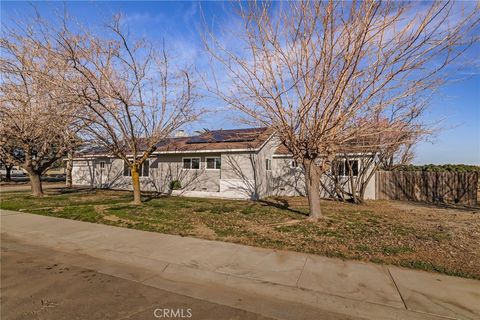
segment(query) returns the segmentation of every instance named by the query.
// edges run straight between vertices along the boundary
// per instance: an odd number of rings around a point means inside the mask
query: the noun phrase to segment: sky
[[[233,11],[232,3],[224,2],[192,2],[186,1],[178,2],[134,1],[74,1],[65,3],[70,15],[74,16],[83,24],[99,27],[114,14],[121,12],[124,16],[124,23],[130,32],[158,43],[164,42],[170,52],[174,53],[175,58],[201,71],[208,63],[200,35],[204,21],[221,37],[223,29],[232,27],[237,21]],[[469,57],[476,57],[475,67],[457,71],[448,82],[432,97],[426,117],[433,122],[440,121],[442,129],[427,141],[419,143],[416,147],[414,164],[438,164],[449,163],[480,164],[480,45],[475,45],[469,52]],[[35,2],[1,1],[0,7],[2,24],[8,24],[12,17],[20,18],[34,12],[32,5],[36,6],[45,18],[52,18],[56,10],[63,10],[64,2]],[[213,129],[242,127],[233,114],[224,108],[223,103],[212,98],[201,101],[207,109],[215,108],[216,112],[205,115],[202,120],[189,127],[190,132],[201,128]],[[225,40],[235,42],[235,38]]]

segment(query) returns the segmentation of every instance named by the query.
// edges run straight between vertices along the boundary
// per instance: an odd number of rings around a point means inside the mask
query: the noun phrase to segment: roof
[[[270,137],[273,131],[265,127],[261,128],[234,129],[228,130],[217,130],[207,131],[199,135],[190,137],[170,138],[160,142],[157,146],[156,152],[179,152],[221,150],[232,150],[230,151],[249,149],[257,149],[262,146],[265,141]]]
[[[280,144],[278,148],[276,150],[274,154],[275,155],[291,155],[291,153],[287,148],[285,145],[281,144]]]
[[[340,148],[339,147],[338,153],[371,153],[376,151],[376,149],[371,141],[367,142],[360,139],[352,139],[346,143]],[[291,153],[284,144],[280,144],[274,153],[274,155],[279,156],[291,156]]]
[[[176,137],[168,138],[158,143],[155,153],[173,153],[204,152],[220,150],[224,151],[226,150],[231,151],[248,150],[250,149],[255,150],[262,146],[268,139],[272,135],[273,131],[265,127],[260,128],[254,128],[206,131],[199,135],[187,137]],[[108,154],[108,150],[104,147],[94,146],[89,146],[77,153],[83,155],[101,155]],[[145,141],[139,139],[140,150],[144,150],[146,147]]]

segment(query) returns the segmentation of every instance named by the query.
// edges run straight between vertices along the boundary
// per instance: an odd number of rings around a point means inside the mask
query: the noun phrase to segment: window
[[[149,175],[149,160],[147,160],[149,159],[145,160],[141,167],[140,174],[140,176],[143,176],[148,177]]]
[[[291,160],[290,163],[290,168],[295,169],[296,169],[300,166],[298,166],[298,162],[295,160]]]
[[[123,176],[131,176],[131,170],[129,164],[126,162],[124,162]]]
[[[195,170],[200,169],[200,158],[183,158],[183,169],[188,169],[186,170],[193,169]]]
[[[266,159],[266,169],[267,171],[271,170],[271,159]]]
[[[149,161],[147,158],[141,166],[139,170],[139,176],[142,177],[142,176],[147,177],[149,176]],[[131,176],[131,170],[130,165],[126,162],[124,162],[123,176]]]
[[[333,163],[332,170],[332,174],[336,176],[349,176],[351,175],[355,177],[358,176],[359,168],[359,161],[357,160],[338,160]]]
[[[209,158],[206,158],[206,169],[211,170],[217,170],[221,169],[221,158],[219,157],[213,157]]]
[[[100,163],[100,169],[104,169],[105,167],[105,161],[100,161],[99,165]]]
[[[346,164],[346,166],[345,171],[347,176],[351,176],[350,175],[357,177],[355,176],[358,176],[359,167],[359,161],[357,160],[350,160],[344,164]]]

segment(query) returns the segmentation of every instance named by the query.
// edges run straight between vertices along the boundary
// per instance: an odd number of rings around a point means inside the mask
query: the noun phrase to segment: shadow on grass
[[[148,193],[142,192],[142,202],[149,202],[152,200],[171,197],[169,195],[157,192],[150,192]],[[132,194],[133,196],[133,193]]]
[[[267,206],[273,207],[278,209],[287,210],[294,213],[306,216],[308,216],[308,212],[303,212],[299,210],[290,208],[290,205],[286,199],[278,198],[272,198],[274,201],[267,199],[258,200],[258,202],[263,204]]]

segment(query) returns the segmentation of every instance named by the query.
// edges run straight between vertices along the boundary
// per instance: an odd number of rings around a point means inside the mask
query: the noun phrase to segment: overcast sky
[[[201,72],[208,64],[199,33],[204,20],[218,32],[227,28],[234,28],[238,21],[233,12],[231,3],[219,2],[131,2],[127,1],[109,2],[80,1],[67,3],[68,12],[84,24],[99,26],[106,21],[115,13],[122,12],[125,16],[124,22],[132,33],[144,36],[159,43],[164,40],[168,50],[174,53],[176,58],[189,65],[194,65]],[[430,142],[423,142],[417,145],[415,163],[419,164],[434,163],[453,163],[480,164],[480,73],[479,69],[480,45],[476,45],[469,53],[468,58],[476,57],[474,65],[460,70],[453,75],[451,81],[440,90],[432,100],[430,110],[426,117],[433,121],[441,120],[445,129],[432,138]],[[203,101],[206,107],[215,107],[218,111],[205,117],[202,121],[190,127],[189,131],[204,128],[212,129],[240,127],[231,111],[222,111],[223,103],[212,98]],[[15,2],[1,1],[1,15],[2,23],[8,23],[10,17],[21,17],[33,13],[32,4],[27,2]],[[62,9],[63,3],[59,2],[54,3],[34,2],[45,17],[51,17],[56,9]],[[226,40],[235,42],[235,38]]]

